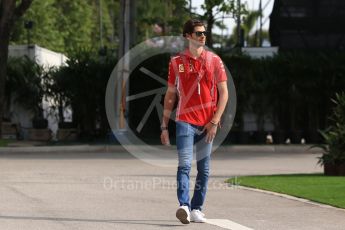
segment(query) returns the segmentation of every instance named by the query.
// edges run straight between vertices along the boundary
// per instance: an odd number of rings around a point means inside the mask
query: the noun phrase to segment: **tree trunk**
[[[207,30],[208,34],[206,38],[206,44],[209,48],[213,48],[213,44],[212,31],[214,23],[214,18],[212,12],[212,8],[211,11],[207,13],[208,17],[207,18]]]
[[[33,0],[23,0],[16,5],[16,0],[2,0],[0,3],[0,139],[2,135],[2,121],[4,112],[5,96],[5,89],[6,73],[8,54],[8,48],[10,35],[15,21],[24,14],[24,12],[28,9],[31,4]]]
[[[0,32],[0,78],[0,138],[2,135],[2,120],[4,112],[5,106],[5,89],[6,71],[6,67],[8,52],[8,42]]]
[[[15,2],[14,0],[8,1],[3,1],[1,2],[0,9],[0,139],[2,135],[2,121],[4,113],[5,97],[5,89],[6,73],[8,54],[8,48],[10,32],[10,27],[11,21],[13,17],[13,13],[15,8]]]

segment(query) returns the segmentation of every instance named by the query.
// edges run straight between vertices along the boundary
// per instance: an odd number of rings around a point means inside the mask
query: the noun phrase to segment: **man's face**
[[[204,26],[198,26],[194,27],[194,32],[192,34],[188,34],[187,37],[194,45],[201,46],[205,45],[206,41],[205,31],[206,33],[206,31]]]

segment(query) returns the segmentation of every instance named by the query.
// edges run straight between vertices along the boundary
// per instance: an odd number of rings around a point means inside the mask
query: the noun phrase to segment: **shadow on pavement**
[[[180,224],[176,224],[172,223],[170,224],[154,223],[150,223],[153,222],[174,222],[171,220],[110,220],[94,219],[90,219],[70,218],[48,217],[40,217],[20,216],[0,216],[0,219],[24,220],[48,221],[56,221],[77,222],[89,222],[98,223],[96,222],[105,223],[110,223],[127,224],[146,225],[150,225],[164,227],[182,227],[184,226]]]

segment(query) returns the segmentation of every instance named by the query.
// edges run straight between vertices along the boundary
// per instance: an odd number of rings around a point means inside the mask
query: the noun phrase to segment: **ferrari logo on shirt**
[[[179,72],[184,72],[184,65],[183,64],[179,64]]]

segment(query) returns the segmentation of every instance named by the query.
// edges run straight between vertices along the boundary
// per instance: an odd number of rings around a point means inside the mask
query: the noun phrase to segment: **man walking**
[[[161,126],[161,142],[165,145],[169,144],[168,122],[176,101],[177,101],[176,120],[176,142],[178,154],[177,187],[177,195],[180,207],[176,210],[176,217],[184,224],[189,224],[190,221],[204,223],[206,219],[201,211],[206,196],[209,173],[209,164],[213,140],[216,134],[220,121],[228,100],[227,77],[222,61],[217,55],[209,51],[204,48],[207,34],[205,30],[205,26],[201,21],[194,19],[190,19],[184,24],[183,31],[183,35],[188,41],[188,48],[176,56],[172,57],[169,64],[168,88],[164,100],[164,105],[163,120]],[[189,191],[189,184],[190,180],[189,175],[193,158],[193,147],[195,147],[198,173],[196,179],[193,197],[190,202]]]

